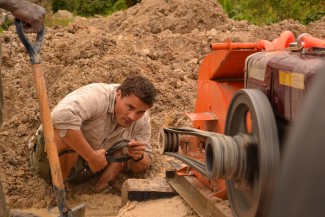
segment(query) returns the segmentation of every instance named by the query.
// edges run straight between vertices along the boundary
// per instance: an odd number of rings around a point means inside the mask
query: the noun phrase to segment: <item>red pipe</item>
[[[239,49],[254,49],[256,47],[257,43],[232,43],[228,42],[230,43],[211,43],[210,46],[211,50],[222,50]]]

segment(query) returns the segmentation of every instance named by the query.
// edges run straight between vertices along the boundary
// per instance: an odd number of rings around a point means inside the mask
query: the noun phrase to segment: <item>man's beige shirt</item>
[[[54,109],[51,114],[54,128],[62,130],[64,132],[69,129],[77,130],[81,130],[84,136],[92,148],[96,150],[102,148],[107,149],[113,145],[117,141],[124,139],[130,140],[133,139],[144,142],[147,146],[145,151],[152,152],[152,148],[150,144],[151,130],[150,120],[148,110],[139,120],[135,122],[128,128],[124,128],[119,125],[114,115],[114,107],[117,88],[119,84],[94,83],[82,87],[72,92],[62,99]]]

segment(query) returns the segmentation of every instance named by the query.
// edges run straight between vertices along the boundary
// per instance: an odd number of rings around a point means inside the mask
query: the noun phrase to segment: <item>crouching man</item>
[[[150,143],[151,131],[150,118],[147,110],[152,107],[155,99],[155,90],[153,85],[146,77],[139,75],[127,77],[121,85],[117,84],[113,84],[95,83],[84,86],[72,92],[61,100],[51,113],[55,136],[55,140],[58,150],[63,179],[66,180],[72,175],[72,171],[82,171],[82,167],[86,165],[90,168],[93,173],[101,172],[101,176],[93,188],[97,192],[102,191],[108,187],[108,183],[116,178],[120,172],[126,169],[139,173],[146,171],[150,164],[149,154],[152,150]],[[37,170],[42,178],[48,178],[50,174],[49,166],[44,148],[44,141],[41,127],[36,134],[36,139],[32,144],[32,149],[30,157],[30,163],[32,168]],[[129,141],[123,153],[130,158],[127,162],[108,162],[105,155],[106,150],[121,140],[125,140]],[[123,150],[119,150],[114,153],[114,156],[122,155]]]

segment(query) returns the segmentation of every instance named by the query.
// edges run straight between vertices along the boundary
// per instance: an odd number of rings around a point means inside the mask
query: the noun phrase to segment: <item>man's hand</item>
[[[128,146],[128,154],[132,159],[136,161],[137,160],[142,158],[145,150],[145,144],[139,141],[136,141],[132,139],[129,143]]]
[[[41,31],[44,26],[45,14],[45,10],[44,8],[25,0],[0,0],[0,7],[12,13],[12,15],[21,20],[24,22],[24,30],[26,33],[30,33],[34,32],[37,33]]]
[[[106,156],[105,157],[106,150],[104,149],[98,149],[100,150],[95,150],[93,155],[91,159],[88,162],[88,166],[90,167],[91,171],[95,173],[103,169],[107,166],[108,162],[107,163]]]

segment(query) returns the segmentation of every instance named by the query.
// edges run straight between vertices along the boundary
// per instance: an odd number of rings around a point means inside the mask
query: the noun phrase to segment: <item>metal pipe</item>
[[[223,50],[240,49],[255,49],[257,45],[257,43],[232,43],[228,42],[230,43],[211,43],[210,46],[211,50]]]

